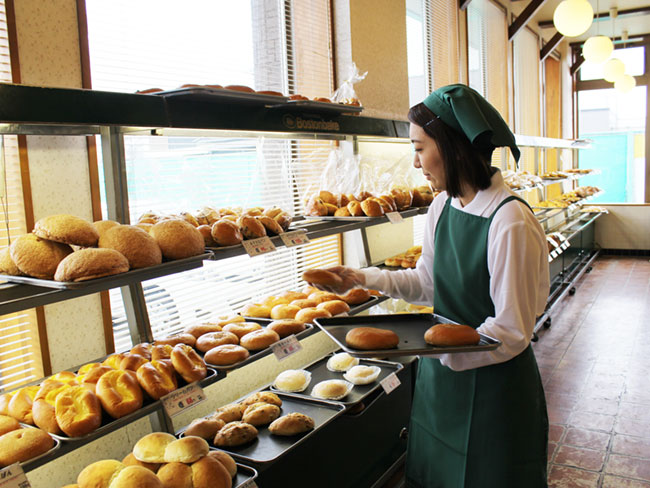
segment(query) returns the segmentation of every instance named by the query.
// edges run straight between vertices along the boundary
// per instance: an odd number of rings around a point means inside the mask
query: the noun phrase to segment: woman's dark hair
[[[467,184],[476,190],[484,190],[490,186],[493,172],[491,165],[491,154],[494,148],[487,150],[480,150],[473,146],[466,136],[447,125],[422,103],[413,106],[409,111],[408,116],[409,121],[421,127],[437,144],[444,163],[446,179],[445,183],[447,193],[453,197],[460,197],[463,182]]]

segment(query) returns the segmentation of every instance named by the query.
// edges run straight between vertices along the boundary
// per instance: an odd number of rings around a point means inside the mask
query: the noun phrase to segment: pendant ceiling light
[[[556,7],[553,17],[553,23],[558,32],[567,37],[575,37],[580,35],[587,31],[593,20],[593,9],[587,0],[564,0]]]
[[[634,89],[636,85],[636,81],[634,77],[628,74],[624,74],[615,81],[614,85],[616,89],[623,93],[627,93]]]
[[[605,63],[603,67],[603,71],[604,79],[609,82],[615,82],[621,77],[625,74],[625,66],[623,62],[619,59],[615,58],[611,58]]]
[[[596,36],[589,37],[583,46],[582,54],[585,60],[595,64],[600,64],[606,61],[611,55],[613,51],[613,43],[607,36],[599,35],[599,22],[596,18]],[[596,16],[599,16],[599,2],[597,2]]]

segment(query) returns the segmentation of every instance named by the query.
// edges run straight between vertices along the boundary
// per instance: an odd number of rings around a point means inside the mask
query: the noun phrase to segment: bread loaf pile
[[[415,268],[418,260],[422,253],[422,246],[418,245],[410,248],[405,252],[396,255],[386,259],[383,263],[387,266],[393,267],[410,268]]]
[[[93,223],[72,215],[60,214],[43,218],[36,222],[32,233],[18,237],[0,256],[0,273],[16,276],[25,275],[41,279],[79,282],[126,272],[131,270],[160,264],[165,259],[170,260],[181,259],[201,254],[205,251],[203,237],[196,229],[183,220],[171,219],[159,222],[145,230],[137,226],[123,225],[113,221],[100,221]]]

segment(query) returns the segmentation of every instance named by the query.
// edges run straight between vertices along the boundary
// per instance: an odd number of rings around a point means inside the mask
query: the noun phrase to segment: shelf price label
[[[271,345],[272,350],[278,360],[280,361],[285,359],[291,355],[301,350],[302,346],[298,340],[296,339],[295,335],[291,335]]]
[[[398,212],[389,212],[385,214],[389,221],[393,224],[398,224],[403,222],[403,218],[401,214]]]
[[[21,466],[17,462],[5,468],[0,470],[0,488],[31,488],[31,486],[25,475]]]
[[[268,236],[258,238],[249,240],[242,241],[242,245],[243,245],[247,253],[252,257],[263,254],[275,251],[276,249],[274,245]]]
[[[305,230],[296,230],[294,231],[288,232],[280,234],[280,237],[286,246],[289,247],[307,244],[310,242]]]
[[[165,410],[168,416],[172,417],[198,404],[206,399],[203,389],[197,383],[193,383],[182,388],[176,390],[161,398]]]
[[[391,374],[384,378],[380,383],[386,394],[390,394],[394,389],[398,387],[401,383],[399,379],[395,373],[391,373]]]

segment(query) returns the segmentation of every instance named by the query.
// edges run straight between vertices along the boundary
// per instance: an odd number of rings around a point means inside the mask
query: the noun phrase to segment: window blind
[[[426,32],[426,49],[429,61],[429,92],[443,86],[459,82],[460,64],[459,31],[458,7],[457,2],[441,0],[427,0],[425,4]]]
[[[0,389],[8,389],[43,376],[36,315],[33,309],[0,316]],[[11,238],[27,233],[25,217],[17,136],[0,136],[1,151],[0,158],[0,204],[2,225],[0,225],[0,250],[4,250],[11,242]],[[4,0],[0,0],[0,81],[12,83],[12,77],[5,6]]]

